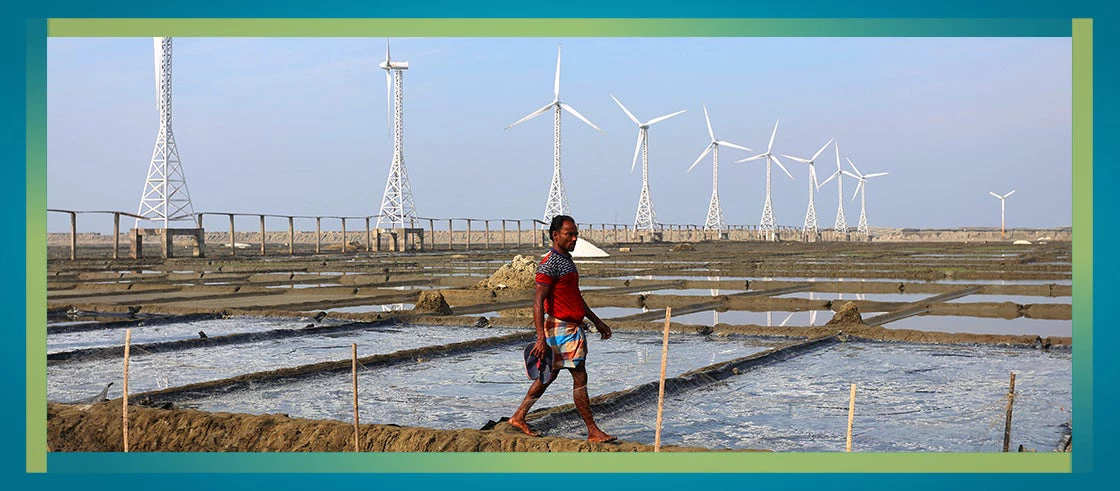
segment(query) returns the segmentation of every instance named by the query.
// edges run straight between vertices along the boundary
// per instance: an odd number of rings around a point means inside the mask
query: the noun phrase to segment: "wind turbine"
[[[848,228],[845,217],[842,198],[843,194],[842,179],[842,171],[838,149],[838,142],[836,142],[834,148],[836,155],[836,162],[837,170],[823,182],[818,185],[818,188],[826,184],[834,178],[838,179],[838,209],[834,229],[838,233],[843,234],[847,237]]]
[[[569,205],[561,173],[561,108],[601,133],[601,130],[568,104],[561,102],[559,97],[560,77],[561,46],[558,45],[557,59],[554,86],[554,100],[537,110],[506,127],[508,129],[538,116],[546,112],[550,109],[554,109],[554,172],[551,183],[543,221],[548,224],[555,215],[569,214]]]
[[[989,192],[990,195],[999,199],[1001,203],[1001,238],[1005,236],[1004,220],[1005,204],[1005,199],[1016,192],[1013,190],[1004,195],[999,195],[993,192]]]
[[[815,159],[834,141],[830,138],[810,159],[803,159],[785,154],[782,155],[795,161],[807,164],[809,171],[809,199],[807,212],[803,228],[803,234],[808,238],[805,240],[815,240],[818,234],[818,229],[814,196],[818,186],[814,163]]]
[[[866,202],[865,197],[865,192],[866,188],[865,183],[870,178],[882,176],[889,174],[885,172],[869,174],[863,175],[847,156],[846,159],[855,172],[854,174],[847,171],[841,171],[845,174],[858,180],[858,184],[852,199],[854,200],[858,193],[861,197],[861,211],[857,231],[862,234],[869,240],[869,228],[867,222],[865,206]]]
[[[393,131],[393,157],[376,225],[380,228],[383,222],[396,227],[405,228],[405,219],[412,220],[417,216],[403,156],[403,71],[409,68],[408,61],[392,61],[390,54],[388,38],[386,44],[386,60],[378,65],[386,71],[386,77],[389,100],[389,109],[392,113],[391,124]]]
[[[724,145],[733,148],[750,151],[751,149],[728,142],[715,139],[707,110],[706,105],[702,105],[704,110],[707,127],[711,141],[686,172],[690,171],[711,151],[713,155],[713,191],[706,220],[704,227],[705,230],[723,230],[725,227],[722,210],[720,206],[718,195],[718,166],[719,146]]]
[[[644,123],[640,122],[612,93],[612,98],[633,122],[639,126],[638,137],[632,162],[631,173],[634,171],[639,151],[641,151],[643,163],[642,174],[642,188],[638,204],[634,226],[635,230],[644,229],[652,232],[657,222],[653,204],[649,192],[648,169],[648,128],[654,124],[685,112],[684,110],[655,118]]]
[[[793,180],[793,177],[784,166],[771,152],[779,121],[777,119],[766,152],[737,161],[738,162],[745,162],[755,160],[766,157],[766,195],[764,207],[760,223],[760,234],[766,232],[767,234],[767,239],[772,241],[776,239],[776,229],[771,198],[771,161],[777,163],[780,168]]]

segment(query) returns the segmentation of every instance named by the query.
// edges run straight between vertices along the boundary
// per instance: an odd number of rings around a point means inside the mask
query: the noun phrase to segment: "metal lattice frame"
[[[394,141],[394,148],[393,159],[382,200],[377,225],[380,229],[383,223],[393,227],[404,228],[406,221],[413,221],[417,215],[404,161],[403,152],[403,69],[390,66],[386,69],[393,75]]]
[[[846,234],[848,230],[848,226],[846,222],[845,213],[843,205],[843,196],[844,196],[842,183],[844,175],[840,171],[841,167],[838,150],[838,141],[834,147],[836,154],[836,159],[838,172],[837,176],[838,184],[838,209],[834,229],[838,233]]]
[[[144,218],[136,218],[136,227],[140,226],[141,221],[154,221],[166,229],[172,221],[195,221],[195,216],[172,127],[172,37],[156,37],[154,41],[155,66],[157,103],[160,115],[160,125],[137,215]]]
[[[865,195],[867,186],[865,179],[863,183],[860,190],[861,202],[861,210],[858,225],[857,232],[865,238],[863,239],[869,239],[869,229],[866,211],[866,202]]]
[[[654,206],[651,199],[649,190],[648,169],[648,128],[640,127],[642,142],[642,188],[638,204],[634,226],[636,230],[642,229],[653,231],[657,223]]]
[[[766,193],[764,205],[760,222],[759,232],[763,239],[772,241],[776,238],[775,220],[771,198],[771,158],[767,154],[766,165]]]
[[[721,230],[725,229],[725,225],[724,218],[719,200],[718,191],[718,166],[719,146],[713,144],[713,191],[704,227],[705,230]]]
[[[546,204],[543,220],[546,224],[551,222],[553,217],[559,215],[570,215],[569,210],[569,204],[561,172],[561,106],[557,103],[554,107],[554,171],[550,186],[548,197]]]
[[[815,208],[815,184],[816,180],[814,167],[810,163],[809,170],[809,199],[807,212],[803,228],[803,233],[808,240],[815,240],[818,233],[818,229],[817,218]]]

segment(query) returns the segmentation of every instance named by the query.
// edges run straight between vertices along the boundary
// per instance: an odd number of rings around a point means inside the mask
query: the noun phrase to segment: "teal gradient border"
[[[1061,472],[1092,472],[1092,224],[1092,21],[1073,22],[1068,18],[1040,19],[996,19],[483,19],[321,19],[315,20],[265,19],[32,19],[27,30],[27,346],[27,472],[60,473],[171,472],[361,472],[410,473],[435,472],[466,473],[549,472],[560,466],[585,472],[695,472],[718,473],[759,472]],[[900,36],[963,36],[1074,37],[1074,229],[1074,374],[1075,438],[1080,450],[1072,454],[891,454],[877,453],[833,454],[822,453],[582,454],[125,454],[45,454],[45,420],[46,136],[46,35],[55,36],[461,36],[855,36],[883,37]]]

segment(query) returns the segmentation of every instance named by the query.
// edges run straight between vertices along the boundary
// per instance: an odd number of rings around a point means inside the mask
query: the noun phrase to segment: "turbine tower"
[[[142,220],[156,222],[166,229],[172,221],[194,220],[195,216],[172,128],[172,37],[155,37],[154,42],[156,97],[160,118],[159,129],[137,215],[141,217],[136,219],[135,225],[138,229]]]
[[[820,148],[812,157],[807,160],[785,154],[782,155],[795,161],[807,164],[809,171],[809,196],[808,207],[803,228],[803,233],[806,237],[806,240],[816,240],[819,232],[818,229],[814,195],[818,186],[814,163],[815,159],[834,141],[831,138],[827,143]]]
[[[724,145],[733,148],[750,151],[751,149],[728,142],[715,139],[714,135],[706,107],[706,105],[702,105],[704,110],[707,127],[711,141],[686,172],[690,171],[711,151],[713,155],[713,191],[704,227],[705,230],[723,230],[725,227],[722,210],[720,206],[718,194],[718,166],[719,146]]]
[[[989,192],[989,194],[996,198],[1000,199],[1001,205],[1001,238],[1006,237],[1004,223],[1005,202],[1006,198],[1016,192],[1013,190],[1003,195],[999,195],[993,192]]]
[[[385,61],[379,64],[380,68],[385,70],[389,101],[389,109],[392,113],[393,142],[394,146],[393,157],[378,217],[377,225],[378,229],[385,223],[395,228],[404,228],[406,220],[413,220],[417,216],[403,156],[403,70],[409,69],[408,61],[391,61],[389,44],[387,39]]]
[[[846,159],[855,172],[854,174],[847,171],[841,171],[845,174],[858,180],[857,187],[852,199],[854,200],[858,193],[861,197],[861,211],[857,231],[864,236],[867,241],[870,237],[866,214],[866,202],[865,197],[866,183],[867,179],[880,176],[887,175],[887,172],[868,174],[861,174],[849,157]]]
[[[648,169],[648,128],[654,124],[685,112],[684,110],[655,118],[644,123],[640,122],[612,93],[612,98],[633,122],[639,126],[638,137],[632,162],[631,174],[635,167],[639,151],[641,151],[643,163],[642,174],[642,188],[638,204],[634,226],[635,230],[644,229],[652,232],[657,222],[653,205],[649,192]]]
[[[554,100],[539,109],[506,127],[507,129],[529,120],[546,112],[550,109],[554,109],[554,171],[544,214],[543,221],[548,224],[555,215],[569,214],[569,205],[561,173],[561,109],[568,112],[601,133],[604,132],[569,105],[560,101],[559,94],[561,48],[558,44],[558,50],[554,86]]]
[[[836,142],[834,148],[836,155],[836,159],[837,171],[830,176],[823,182],[818,185],[818,188],[826,184],[834,178],[838,179],[838,210],[835,223],[834,230],[839,233],[847,235],[848,227],[846,222],[842,196],[843,196],[842,177],[843,172],[841,166],[838,150],[838,142]]]
[[[775,126],[770,140],[766,152],[737,161],[738,162],[745,162],[755,160],[766,157],[766,196],[759,229],[760,235],[767,240],[773,241],[777,239],[776,231],[776,227],[771,198],[771,160],[775,163],[792,179],[794,178],[772,152],[772,147],[779,121],[776,120]]]

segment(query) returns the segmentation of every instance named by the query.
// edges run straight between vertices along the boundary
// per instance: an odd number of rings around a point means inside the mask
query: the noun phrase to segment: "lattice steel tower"
[[[409,66],[407,61],[392,61],[387,40],[386,59],[378,66],[386,71],[387,88],[391,87],[389,93],[390,99],[389,103],[393,116],[392,124],[394,149],[392,162],[381,204],[377,225],[379,229],[384,223],[393,227],[404,228],[406,222],[416,219],[416,211],[403,156],[403,73]]]
[[[139,229],[141,221],[152,221],[166,229],[172,221],[193,221],[196,217],[190,197],[177,146],[172,130],[172,37],[156,37],[154,41],[156,96],[160,117],[159,129],[137,215],[144,217],[136,219],[135,226]]]
[[[711,140],[704,150],[689,168],[686,172],[690,171],[711,151],[713,155],[713,190],[704,227],[705,230],[715,230],[720,231],[726,228],[721,207],[720,206],[718,194],[718,166],[719,148],[721,145],[746,151],[750,151],[749,148],[728,142],[716,139],[714,135],[706,107],[706,105],[702,105],[705,114],[705,118],[709,135]]]
[[[649,190],[648,167],[648,129],[652,125],[686,112],[685,110],[658,117],[644,123],[640,122],[613,94],[611,96],[628,117],[639,127],[638,138],[632,163],[631,172],[633,172],[637,159],[639,150],[641,152],[643,165],[642,170],[642,188],[638,204],[634,226],[636,230],[647,230],[652,232],[657,224],[655,212]]]

